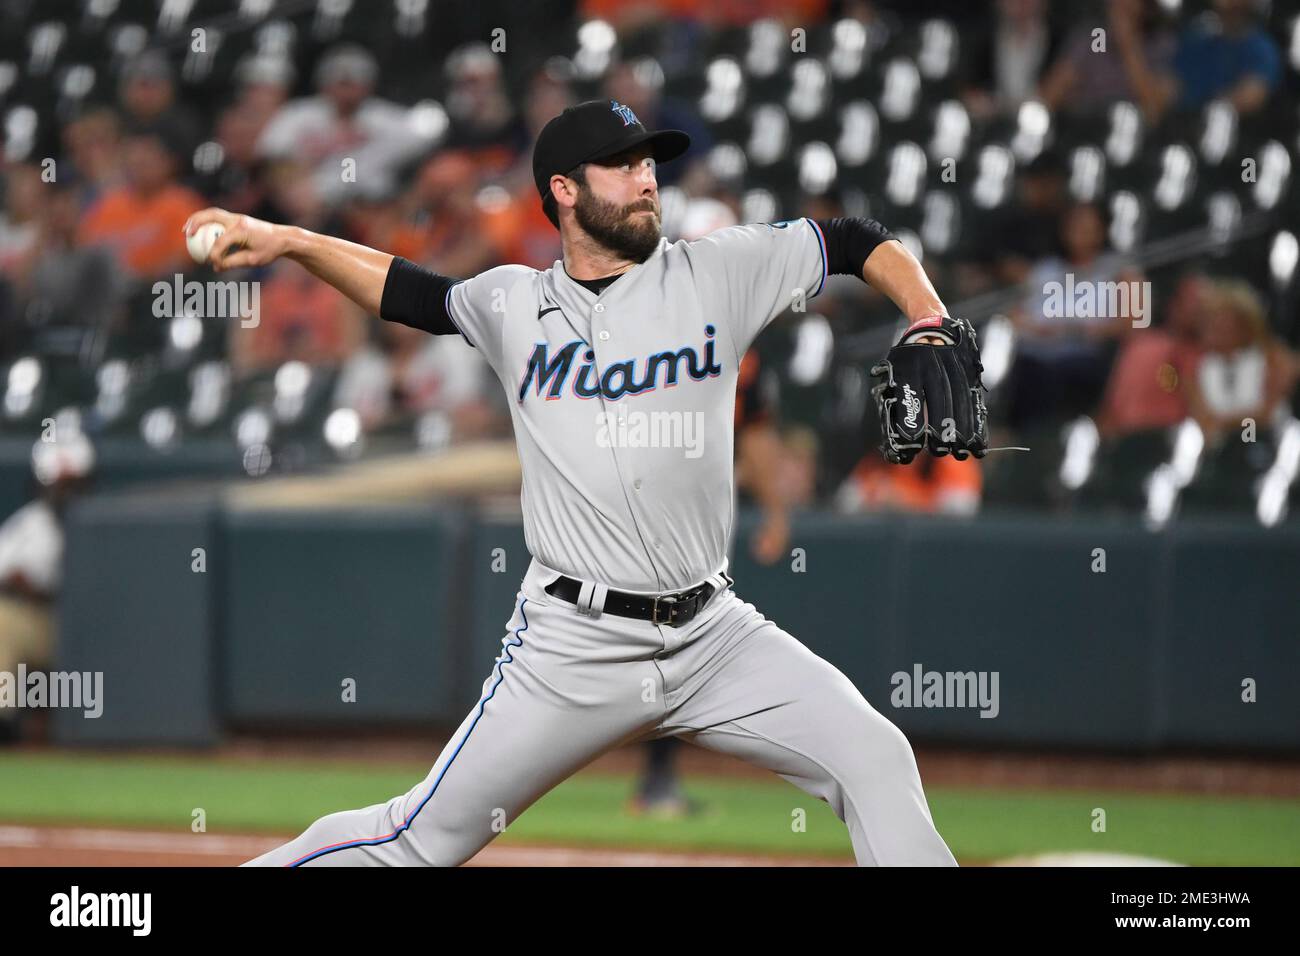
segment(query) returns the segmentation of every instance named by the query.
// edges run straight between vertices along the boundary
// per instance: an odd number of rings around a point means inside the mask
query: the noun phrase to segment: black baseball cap
[[[547,217],[558,228],[558,215],[549,185],[550,178],[556,174],[565,175],[581,164],[605,159],[644,143],[650,143],[656,163],[669,161],[683,154],[690,146],[690,135],[680,130],[648,131],[630,108],[614,100],[602,99],[584,102],[568,108],[547,123],[538,137],[533,154],[533,170],[535,182]]]

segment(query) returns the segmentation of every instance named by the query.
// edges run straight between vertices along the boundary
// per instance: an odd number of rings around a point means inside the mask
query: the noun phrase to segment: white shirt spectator
[[[38,499],[21,508],[0,525],[0,583],[6,583],[16,574],[21,574],[32,589],[51,596],[57,592],[61,582],[61,567],[64,544],[64,535],[54,511],[46,501]]]
[[[407,400],[406,410],[417,413],[435,410],[448,411],[466,403],[486,396],[487,366],[481,356],[454,337],[436,336],[430,338],[396,373],[391,357],[373,346],[360,349],[343,365],[333,398],[336,406],[356,409],[366,427],[371,427],[384,419],[392,410],[392,398],[395,386]]]
[[[313,180],[320,197],[329,204],[337,203],[359,187],[369,194],[384,194],[392,190],[402,166],[418,157],[433,145],[434,139],[419,130],[412,120],[410,108],[376,97],[366,98],[351,117],[341,117],[332,102],[324,96],[313,96],[289,102],[273,116],[260,136],[257,146],[257,155],[269,159],[290,159],[307,163],[315,169]],[[355,182],[345,182],[343,175],[345,158],[355,161]]]
[[[1202,357],[1198,371],[1199,383],[1206,405],[1215,415],[1226,416],[1250,413],[1258,409],[1265,399],[1268,376],[1268,361],[1266,353],[1258,347],[1247,347],[1228,354],[1210,353]]]

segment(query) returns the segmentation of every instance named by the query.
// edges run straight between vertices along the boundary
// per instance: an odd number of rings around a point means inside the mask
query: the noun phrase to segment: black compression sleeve
[[[381,298],[380,318],[435,334],[457,334],[459,330],[446,311],[446,293],[458,280],[437,274],[397,255],[390,264]]]
[[[836,218],[828,220],[816,220],[824,235],[827,248],[827,270],[829,274],[854,275],[861,278],[866,259],[876,247],[885,242],[897,238],[884,226],[875,220],[858,218]]]

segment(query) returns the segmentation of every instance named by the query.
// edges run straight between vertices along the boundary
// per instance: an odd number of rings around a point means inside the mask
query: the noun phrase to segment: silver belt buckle
[[[678,626],[673,620],[673,612],[678,601],[678,599],[674,594],[661,597],[655,597],[652,609],[652,624],[658,625],[661,624],[672,627]],[[659,606],[661,601],[669,607],[667,620],[659,619]]]

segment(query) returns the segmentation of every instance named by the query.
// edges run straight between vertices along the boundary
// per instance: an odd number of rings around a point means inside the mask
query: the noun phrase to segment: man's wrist
[[[946,312],[931,309],[922,311],[919,315],[909,316],[909,324],[903,335],[905,337],[919,330],[929,328],[939,328],[948,317]]]
[[[284,249],[282,255],[287,258],[301,263],[309,255],[311,251],[314,234],[300,227],[291,225],[280,225],[275,227],[278,231],[282,230],[280,238]]]

